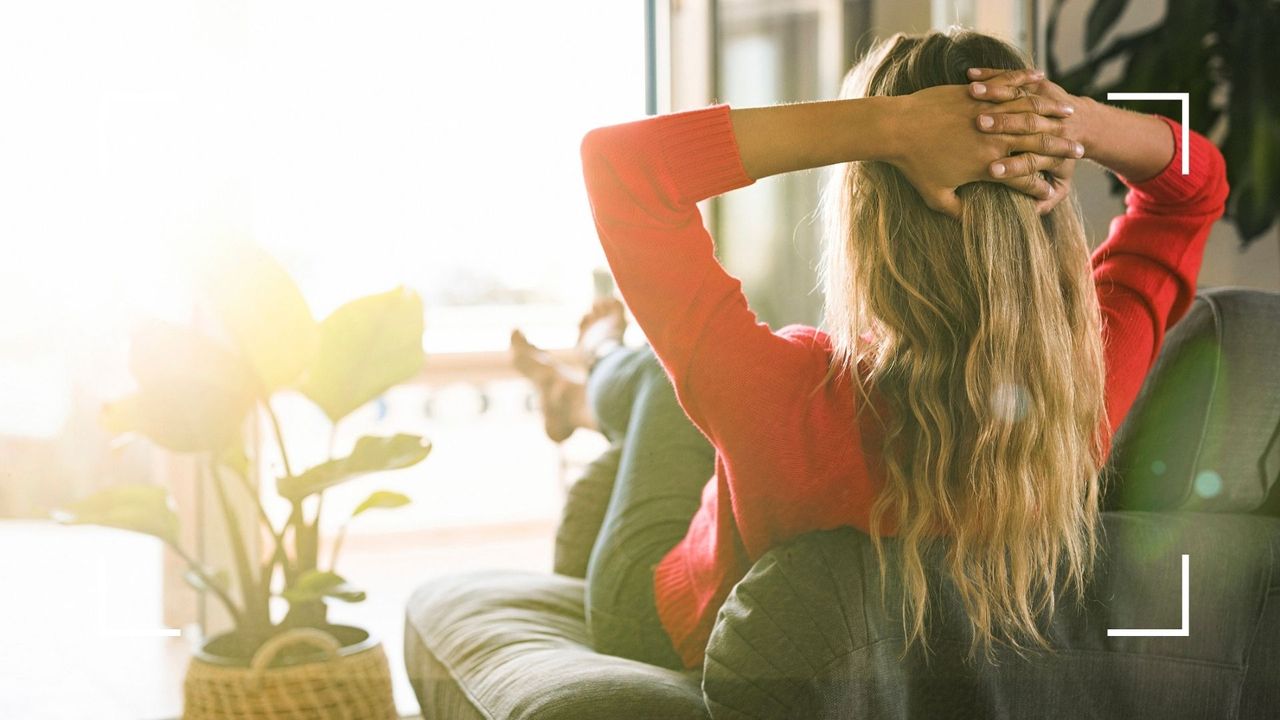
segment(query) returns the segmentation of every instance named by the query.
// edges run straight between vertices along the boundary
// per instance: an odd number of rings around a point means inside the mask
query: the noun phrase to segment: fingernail
[[[982,95],[986,94],[986,88],[985,84],[979,83],[975,83],[971,86],[975,95]]]
[[[1081,143],[1076,143],[1073,149],[1076,157],[1082,157],[1084,153],[1084,149]]]
[[[978,77],[981,73],[980,69],[976,68],[969,68],[967,72],[970,77]]]
[[[1062,109],[1064,114],[1069,116],[1074,114],[1074,107],[1069,105],[1064,105]]]
[[[1038,80],[1044,78],[1044,72],[1041,70],[1036,70],[1031,73],[1030,78]]]
[[[1004,163],[995,163],[991,168],[992,175],[998,177],[1003,176],[1006,170]]]
[[[994,120],[991,116],[987,115],[980,115],[978,119],[980,126],[985,129],[990,129],[994,124]]]

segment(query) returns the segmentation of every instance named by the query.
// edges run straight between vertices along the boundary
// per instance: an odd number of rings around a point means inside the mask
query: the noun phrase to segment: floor
[[[160,546],[148,539],[106,529],[61,527],[41,521],[0,521],[0,642],[0,718],[31,720],[155,720],[178,717],[181,710],[181,683],[189,653],[186,637],[160,637]],[[349,579],[369,591],[368,602],[333,608],[332,619],[368,628],[383,640],[391,665],[398,709],[409,718],[418,712],[402,663],[403,607],[414,588],[429,577],[481,568],[550,570],[554,527],[549,521],[518,524],[351,537],[344,565]]]

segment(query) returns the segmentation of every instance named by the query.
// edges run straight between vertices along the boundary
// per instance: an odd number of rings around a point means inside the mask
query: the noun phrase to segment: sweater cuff
[[[655,601],[660,622],[670,638],[686,669],[696,668],[703,662],[705,651],[705,641],[699,642],[697,628],[699,621],[699,611],[697,598],[683,552],[685,545],[683,539],[659,562],[654,571],[654,585]]]
[[[729,105],[721,104],[701,109],[659,116],[658,145],[661,149],[662,159],[679,193],[679,200],[690,204],[755,183],[745,172],[731,121]]]
[[[1196,133],[1190,131],[1188,141],[1189,166],[1187,175],[1182,174],[1183,148],[1181,123],[1163,116],[1156,116],[1168,125],[1174,141],[1174,154],[1165,168],[1153,178],[1139,182],[1132,182],[1122,176],[1121,180],[1142,200],[1161,204],[1176,204],[1194,197],[1202,189],[1212,176],[1212,158],[1216,151],[1208,140]]]

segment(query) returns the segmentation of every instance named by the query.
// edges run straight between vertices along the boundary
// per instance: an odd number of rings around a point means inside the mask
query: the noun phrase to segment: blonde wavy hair
[[[886,403],[883,464],[886,483],[872,510],[872,537],[884,570],[883,533],[898,535],[903,579],[902,619],[908,648],[917,641],[927,648],[926,623],[930,608],[925,556],[937,552],[973,625],[971,658],[1000,644],[1022,651],[1047,645],[1041,623],[1068,591],[1078,602],[1097,553],[1099,482],[1105,435],[1104,372],[1099,311],[1079,208],[1073,195],[1041,217],[1033,199],[1000,184],[979,182],[958,189],[964,211],[958,219],[930,210],[899,170],[884,162],[854,162],[838,167],[822,196],[827,233],[824,264],[825,324],[836,348],[833,371],[851,372],[862,395],[865,418],[873,389]],[[1030,65],[1016,49],[987,35],[956,30],[917,36],[897,35],[877,45],[847,75],[840,95],[847,98],[908,94],[938,84],[965,84],[967,67],[1022,68]]]

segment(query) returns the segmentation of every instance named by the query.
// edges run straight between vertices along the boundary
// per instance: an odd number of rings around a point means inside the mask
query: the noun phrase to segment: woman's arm
[[[1053,191],[1037,172],[1083,153],[1083,146],[1052,131],[983,133],[977,124],[977,116],[991,105],[969,97],[963,86],[947,84],[904,96],[831,101],[731,110],[731,118],[744,169],[752,179],[850,161],[885,161],[899,167],[933,209],[958,216],[960,207],[954,190],[961,185],[982,180],[1005,183],[1045,201]],[[1020,171],[994,175],[992,167],[1016,152],[1028,152]],[[1033,110],[1047,117],[1067,117],[1070,111],[1064,103],[1042,103]],[[1033,112],[1028,102],[1016,101],[1002,106],[1003,112]],[[1034,82],[1039,76],[1028,73],[1012,82]]]
[[[1156,116],[1137,113],[1101,103],[1088,98],[1081,98],[1081,142],[1092,160],[1133,183],[1140,183],[1155,177],[1169,165],[1175,151],[1173,138],[1165,122]]]
[[[856,160],[887,160],[896,136],[893,130],[894,98],[879,97],[855,100],[840,100],[731,110],[730,116],[737,139],[744,168],[750,177],[757,180],[768,176]]]

